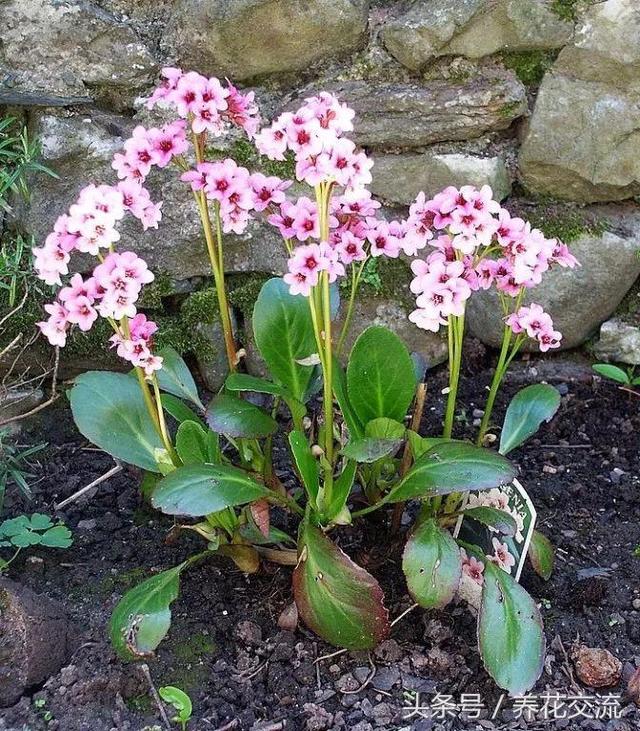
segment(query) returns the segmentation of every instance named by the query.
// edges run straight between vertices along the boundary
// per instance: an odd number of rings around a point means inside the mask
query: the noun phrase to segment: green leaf
[[[302,365],[298,362],[312,355],[317,349],[311,318],[309,303],[306,297],[290,295],[286,283],[280,278],[272,278],[264,284],[255,304],[252,320],[256,344],[274,379],[281,384],[299,401],[305,402],[315,371],[315,367]]]
[[[342,450],[342,454],[349,459],[354,460],[359,463],[372,463],[390,454],[395,453],[402,443],[404,439],[388,439],[368,437],[349,442]]]
[[[201,464],[179,467],[160,481],[153,493],[151,501],[154,507],[169,515],[184,515],[194,517],[201,517],[227,508],[245,504],[270,495],[270,491],[253,480],[242,470],[227,466],[219,465]]]
[[[64,525],[57,525],[44,532],[40,539],[40,544],[47,547],[63,548],[67,548],[71,546],[73,542],[73,538],[70,530]]]
[[[399,421],[403,420],[415,393],[416,379],[412,360],[406,347],[397,335],[384,327],[370,326],[358,337],[351,352],[347,368],[347,392],[349,400],[359,420],[364,424],[379,417],[385,417]]]
[[[332,521],[337,516],[342,512],[346,504],[353,485],[357,469],[357,464],[354,460],[349,460],[344,467],[342,472],[335,481],[333,487],[333,491],[331,504],[325,506],[324,515],[328,522]]]
[[[133,660],[153,656],[154,651],[167,633],[171,622],[170,604],[177,598],[179,590],[179,578],[182,571],[189,563],[185,562],[177,566],[153,576],[134,587],[125,594],[115,608],[110,620],[109,631],[112,643],[117,653],[125,659]]]
[[[215,433],[202,427],[199,423],[192,421],[181,422],[176,434],[175,443],[177,454],[185,465],[206,463],[217,464],[221,459],[219,443],[219,436]]]
[[[508,407],[502,430],[499,450],[501,454],[507,454],[537,432],[543,421],[549,422],[557,412],[560,404],[560,395],[557,389],[551,386],[543,384],[536,384],[527,387],[518,392],[511,401]]]
[[[390,492],[383,501],[388,502],[395,502],[465,491],[488,489],[512,482],[516,473],[514,467],[501,455],[488,449],[477,447],[465,442],[452,441],[441,443],[422,455],[414,464],[404,477]]]
[[[414,460],[416,460],[429,450],[438,445],[444,443],[454,441],[453,439],[441,437],[422,437],[414,431],[409,429],[407,431],[407,437]]]
[[[161,402],[164,410],[168,413],[179,423],[186,421],[194,421],[204,425],[203,420],[190,408],[178,398],[169,394],[161,394]]]
[[[93,371],[78,376],[70,393],[71,408],[75,422],[79,430],[89,441],[120,460],[153,472],[157,471],[156,450],[165,450],[146,408],[138,382],[128,374]]]
[[[53,523],[50,517],[47,515],[39,513],[34,513],[30,518],[30,526],[32,530],[45,530],[53,526]]]
[[[366,424],[365,429],[365,435],[368,437],[386,439],[400,440],[404,439],[407,430],[403,424],[393,419],[382,417],[374,419]]]
[[[500,509],[488,506],[471,507],[464,510],[464,516],[467,516],[489,527],[494,529],[507,536],[514,536],[517,530],[517,524],[513,517],[508,513]]]
[[[377,581],[367,572],[356,564],[319,529],[307,524],[302,530],[299,549],[300,559],[293,573],[293,585],[295,601],[301,617],[306,624],[323,639],[337,646],[353,649],[370,649],[388,637],[390,628],[387,611],[383,603],[383,593]]]
[[[338,359],[334,357],[333,362],[333,390],[345,423],[352,439],[357,439],[364,436],[364,425],[359,419],[352,406],[347,393],[347,382],[346,375]]]
[[[186,723],[190,718],[192,714],[192,702],[189,696],[182,690],[174,686],[164,686],[157,689],[161,699],[172,705],[178,714],[173,720],[182,723]]]
[[[410,594],[419,605],[425,608],[442,608],[452,600],[458,588],[462,572],[462,564],[459,548],[449,532],[439,526],[432,518],[418,525],[408,539],[403,556],[402,564]]]
[[[497,684],[514,696],[522,695],[532,688],[540,676],[543,668],[545,652],[545,638],[540,613],[533,599],[511,576],[489,561],[485,561],[484,578],[480,610],[478,616],[478,633],[480,652],[485,667]]]
[[[219,394],[210,403],[207,409],[206,416],[207,423],[213,431],[232,437],[251,438],[265,437],[277,431],[277,423],[271,416],[255,405],[247,401],[228,394]]]
[[[163,358],[162,368],[157,373],[158,382],[161,389],[173,395],[190,401],[197,406],[200,410],[204,411],[204,406],[200,400],[195,382],[186,364],[180,355],[172,347],[165,347],[157,353]]]
[[[630,379],[627,373],[622,369],[614,365],[606,364],[594,364],[592,368],[596,373],[604,377],[625,385],[630,385]]]
[[[294,429],[289,435],[289,442],[295,462],[297,468],[304,485],[312,502],[316,504],[319,488],[319,468],[317,459],[313,455],[307,439],[304,433]]]
[[[3,521],[0,525],[0,537],[12,537],[28,531],[30,526],[30,519],[25,515],[19,515],[17,517]]]
[[[248,391],[269,394],[277,396],[284,396],[285,390],[281,385],[275,384],[265,379],[241,373],[233,373],[228,376],[225,383],[225,388],[230,391],[240,391],[238,392]]]
[[[548,581],[552,574],[555,562],[554,549],[548,538],[534,529],[528,551],[528,555],[531,563],[535,571],[543,580]]]

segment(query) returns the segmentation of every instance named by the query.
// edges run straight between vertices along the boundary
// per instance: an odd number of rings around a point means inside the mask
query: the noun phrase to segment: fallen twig
[[[153,682],[148,665],[144,663],[140,665],[140,667],[148,683],[153,698],[158,708],[161,717],[167,729],[171,730],[172,727],[163,704]]]
[[[80,498],[81,497],[92,489],[98,486],[113,476],[119,473],[123,468],[121,462],[114,458],[115,464],[111,469],[96,479],[59,503],[53,505],[56,511],[61,509]]]

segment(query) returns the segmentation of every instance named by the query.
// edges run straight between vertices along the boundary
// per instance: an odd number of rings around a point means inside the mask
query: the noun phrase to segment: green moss
[[[220,311],[216,291],[214,287],[209,287],[195,292],[189,295],[182,305],[180,315],[182,322],[189,328],[194,327],[201,323],[212,324],[218,321]]]
[[[556,56],[555,52],[540,50],[534,50],[525,52],[503,52],[500,57],[505,67],[513,70],[518,78],[526,85],[539,85],[544,75],[552,66]]]
[[[152,312],[164,309],[163,299],[173,294],[174,292],[172,281],[168,273],[165,272],[155,273],[155,278],[153,282],[145,286],[142,290],[141,295],[138,301],[138,306],[142,309]]]
[[[551,9],[557,16],[563,20],[571,22],[575,21],[581,6],[584,5],[584,0],[554,0],[551,4]]]
[[[125,704],[129,710],[146,715],[150,713],[154,707],[154,704],[149,694],[141,694],[126,699]]]
[[[241,274],[233,275],[228,278],[229,292],[229,300],[232,306],[239,310],[245,318],[251,316],[253,308],[262,287],[267,280],[271,278],[271,275],[262,273],[253,273],[249,274]]]
[[[514,101],[503,104],[498,111],[498,115],[506,119],[510,119],[514,117],[520,105],[520,102]]]
[[[217,646],[210,636],[204,632],[199,632],[194,635],[188,637],[176,643],[173,649],[173,653],[176,658],[184,662],[192,663],[200,660],[204,657],[212,654],[217,651]]]
[[[540,229],[547,237],[560,239],[564,243],[568,244],[586,234],[597,236],[601,235],[607,228],[604,221],[586,213],[560,206],[549,206],[536,209],[528,213],[527,217],[533,226]]]

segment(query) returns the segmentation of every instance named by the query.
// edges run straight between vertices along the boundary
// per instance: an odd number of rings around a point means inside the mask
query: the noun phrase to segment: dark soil
[[[245,576],[229,560],[213,558],[184,574],[180,597],[174,604],[171,632],[148,665],[154,685],[176,684],[191,695],[195,707],[189,730],[226,729],[401,729],[639,729],[640,711],[623,697],[618,720],[560,719],[516,719],[510,699],[504,698],[483,669],[475,645],[475,620],[464,607],[455,605],[438,614],[415,609],[393,626],[392,637],[372,653],[344,653],[314,662],[319,657],[335,652],[302,626],[294,632],[278,630],[277,617],[291,601],[290,569],[266,563],[261,573]],[[633,610],[633,600],[640,597],[640,559],[633,554],[640,541],[639,457],[640,401],[605,383],[594,383],[587,368],[555,360],[517,366],[496,411],[501,418],[507,398],[525,383],[546,378],[556,383],[563,395],[560,413],[535,439],[512,455],[539,511],[539,526],[557,547],[557,568],[547,584],[526,569],[521,583],[541,602],[548,640],[547,667],[534,692],[592,695],[596,692],[578,685],[569,656],[574,641],[608,649],[625,664],[622,684],[599,692],[623,694],[627,679],[640,662],[640,611]],[[164,543],[172,521],[148,509],[138,495],[139,473],[129,469],[100,486],[94,495],[75,502],[61,514],[76,536],[74,545],[66,551],[37,549],[11,567],[10,576],[64,604],[77,629],[77,647],[68,665],[12,708],[0,710],[0,729],[95,731],[165,728],[140,665],[123,663],[114,656],[105,632],[112,608],[127,589],[155,571],[173,566],[203,546],[183,534],[176,544]],[[53,512],[52,505],[107,471],[114,464],[107,455],[90,447],[75,431],[68,412],[59,407],[24,429],[21,442],[47,441],[50,446],[41,458],[32,503],[8,502],[9,512]],[[379,517],[343,532],[342,547],[381,581],[392,619],[411,605],[399,566],[402,544],[388,542]],[[424,706],[440,693],[459,703],[461,694],[479,694],[487,709],[478,720],[457,713],[444,720],[407,717],[414,701],[404,695],[417,690]],[[490,377],[482,351],[471,358],[478,375],[467,374],[463,381],[459,435],[473,432],[473,411]],[[429,374],[429,397],[422,433],[438,433],[445,373]]]

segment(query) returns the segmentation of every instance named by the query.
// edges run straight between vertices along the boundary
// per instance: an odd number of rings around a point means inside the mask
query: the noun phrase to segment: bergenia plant
[[[355,113],[333,96],[322,92],[261,130],[253,96],[195,73],[165,68],[164,82],[147,102],[174,110],[179,118],[160,128],[137,127],[113,162],[120,183],[88,185],[36,254],[36,270],[47,283],[62,286],[41,329],[53,344],[63,347],[70,326],[86,331],[101,316],[113,326],[111,344],[136,374],[93,372],[78,376],[69,396],[78,429],[98,447],[146,471],[141,487],[156,509],[181,519],[173,531],[192,530],[206,540],[206,549],[135,587],[123,597],[111,617],[111,638],[119,653],[130,660],[150,655],[168,631],[182,571],[213,553],[230,557],[246,572],[259,570],[260,559],[293,565],[293,592],[301,619],[325,640],[353,650],[373,647],[391,632],[382,589],[374,577],[351,560],[338,546],[340,526],[392,504],[395,524],[406,500],[422,504],[402,559],[408,587],[418,605],[441,608],[459,594],[465,575],[481,587],[478,646],[487,668],[498,684],[516,694],[531,688],[541,672],[544,650],[542,623],[536,605],[511,574],[512,563],[499,536],[516,533],[519,523],[502,505],[479,505],[462,497],[473,491],[493,490],[512,481],[516,471],[504,456],[554,413],[558,404],[545,393],[518,395],[508,410],[499,451],[451,438],[466,302],[472,291],[496,282],[506,299],[506,279],[517,278],[516,306],[505,312],[510,333],[494,379],[496,389],[526,332],[535,335],[545,349],[560,339],[546,317],[521,310],[522,291],[552,263],[574,263],[562,245],[548,242],[501,210],[488,189],[448,189],[431,201],[421,194],[405,220],[387,221],[368,190],[372,160],[349,139]],[[229,370],[225,385],[205,407],[187,366],[174,350],[153,351],[154,324],[137,310],[137,297],[154,275],[135,253],[117,250],[119,220],[131,213],[146,228],[159,225],[162,203],[152,203],[144,182],[153,169],[171,166],[191,189],[204,234],[219,303]],[[414,256],[429,244],[436,248],[426,261],[413,262],[418,309],[410,318],[430,330],[448,323],[452,382],[443,438],[419,435],[426,388],[411,356],[397,334],[375,325],[359,335],[347,359],[342,353],[364,269],[370,257]],[[224,286],[224,233],[243,233],[252,217],[260,217],[280,230],[288,256],[287,274],[264,283],[252,316],[255,342],[271,376],[261,379],[243,372]],[[208,160],[208,142],[235,127],[252,139],[259,153],[273,160],[294,159],[297,197],[290,197],[293,181],[249,171],[230,160]],[[488,557],[476,545],[460,545],[450,531],[464,512],[495,531],[495,553]],[[272,439],[279,428],[286,432],[298,487],[287,491],[272,467]],[[75,273],[63,287],[73,250],[95,255],[97,264],[89,279]],[[348,277],[351,290],[340,330],[336,325],[340,301],[337,281]],[[550,548],[538,540],[537,567],[548,574]],[[254,390],[273,400],[268,412],[245,396]],[[538,256],[527,279],[520,270]]]

